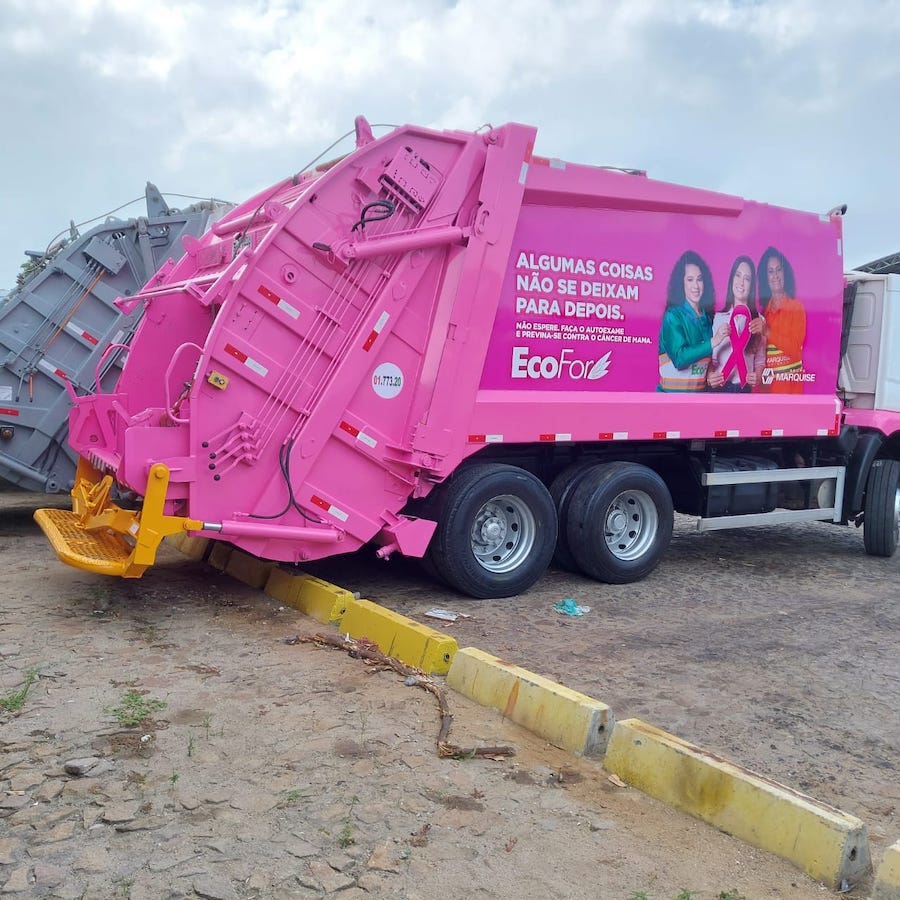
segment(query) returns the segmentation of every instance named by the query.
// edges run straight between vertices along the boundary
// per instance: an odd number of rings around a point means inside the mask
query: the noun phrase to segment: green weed
[[[132,688],[125,692],[119,705],[108,712],[122,725],[128,727],[138,726],[150,720],[154,714],[166,708],[167,704],[162,701],[147,697],[139,690]]]
[[[355,844],[355,839],[353,836],[353,827],[351,822],[351,818],[355,804],[359,802],[358,796],[354,795],[351,799],[350,807],[339,836],[338,843],[341,848],[345,849]]]
[[[11,713],[19,712],[23,708],[25,701],[32,686],[38,679],[39,673],[36,668],[32,668],[26,673],[24,682],[21,688],[6,695],[0,698],[0,710]]]
[[[118,897],[129,898],[131,895],[131,890],[134,883],[133,879],[120,878],[113,883],[113,886],[115,890],[115,896]]]
[[[345,849],[355,844],[355,840],[353,836],[353,828],[351,823],[348,818],[345,821],[340,833],[338,843],[341,848]]]

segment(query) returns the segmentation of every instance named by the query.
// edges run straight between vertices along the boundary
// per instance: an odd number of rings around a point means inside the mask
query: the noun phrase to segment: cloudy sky
[[[26,249],[41,249],[72,219],[80,223],[142,195],[148,178],[166,192],[239,200],[303,167],[364,113],[372,123],[405,123],[465,129],[515,120],[539,127],[537,152],[574,161],[644,168],[653,177],[821,213],[846,202],[845,259],[848,267],[900,249],[900,53],[900,0],[479,0],[153,0],[1,0],[0,5],[0,287],[11,287]],[[140,215],[140,204],[118,214]]]

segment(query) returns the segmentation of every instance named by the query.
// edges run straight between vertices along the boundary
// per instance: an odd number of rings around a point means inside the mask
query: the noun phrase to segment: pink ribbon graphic
[[[745,304],[734,304],[729,321],[729,334],[731,345],[731,353],[722,366],[721,373],[727,383],[730,374],[733,370],[737,370],[741,387],[747,384],[747,366],[744,351],[751,337],[749,326],[752,316],[750,309]]]

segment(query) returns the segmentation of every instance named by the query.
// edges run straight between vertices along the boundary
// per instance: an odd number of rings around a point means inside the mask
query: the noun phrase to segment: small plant
[[[178,781],[180,776],[178,772],[174,770],[169,778],[169,780],[174,787]]]
[[[166,708],[167,704],[162,701],[147,697],[139,690],[132,688],[125,692],[119,705],[110,710],[111,715],[122,725],[128,727],[134,727],[146,722],[156,713]]]
[[[205,729],[207,742],[209,741],[210,735],[210,730],[212,719],[212,714],[208,713],[203,717],[201,724],[204,729]]]
[[[23,707],[28,694],[33,684],[37,681],[39,674],[37,668],[32,668],[26,673],[24,682],[21,688],[6,695],[0,698],[0,710],[11,713],[19,712]]]
[[[745,896],[739,893],[735,888],[729,891],[723,891],[718,894],[716,900],[746,900]]]
[[[354,795],[351,799],[349,810],[340,833],[338,843],[341,848],[345,849],[355,844],[355,840],[353,836],[353,827],[351,822],[351,818],[355,804],[359,802],[358,796]]]
[[[160,630],[157,625],[148,624],[135,628],[135,631],[139,639],[150,645],[157,643],[160,637]]]
[[[192,757],[194,749],[194,736],[191,734],[189,734],[188,739],[187,749],[187,753],[188,757]]]
[[[285,797],[285,804],[294,805],[300,802],[308,799],[303,791],[299,789],[295,789],[288,791]]]
[[[133,879],[120,878],[113,883],[115,894],[114,896],[127,898],[131,896],[131,889],[134,883]]]
[[[353,836],[353,830],[352,825],[349,819],[346,819],[339,835],[339,845],[343,850],[355,844],[355,840]]]
[[[626,900],[650,900],[650,895],[645,891],[633,891]]]
[[[675,900],[693,900],[695,893],[686,889],[682,889],[675,898]]]

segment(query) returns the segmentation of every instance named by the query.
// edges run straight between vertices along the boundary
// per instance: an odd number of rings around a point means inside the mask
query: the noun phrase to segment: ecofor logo
[[[545,379],[550,380],[566,378],[574,380],[596,380],[604,377],[609,372],[611,351],[596,360],[581,360],[572,358],[573,351],[567,348],[560,351],[558,355],[529,355],[529,347],[513,347],[511,378]]]

